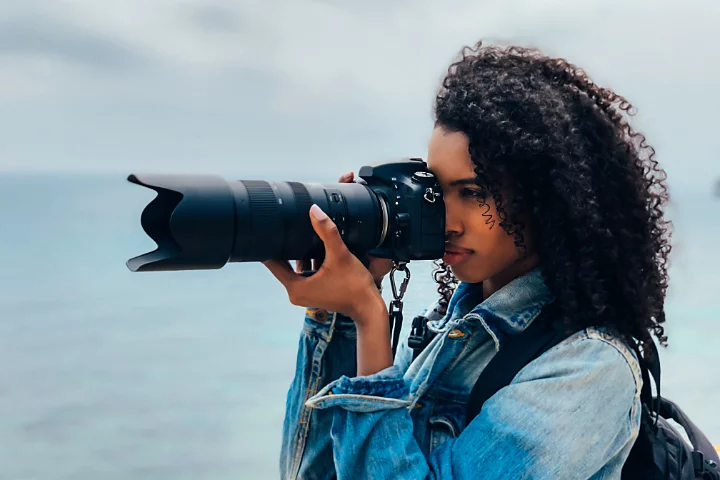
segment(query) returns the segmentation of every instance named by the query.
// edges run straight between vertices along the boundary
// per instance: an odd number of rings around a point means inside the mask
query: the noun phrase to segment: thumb
[[[315,231],[323,242],[326,253],[326,261],[347,251],[347,247],[344,243],[336,225],[315,203],[310,208],[311,223]]]

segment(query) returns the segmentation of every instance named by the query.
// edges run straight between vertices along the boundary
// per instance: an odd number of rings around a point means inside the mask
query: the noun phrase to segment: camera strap
[[[393,298],[389,305],[389,317],[390,329],[392,336],[392,353],[394,359],[396,352],[402,327],[403,317],[402,311],[403,307],[403,300],[411,275],[406,262],[402,261],[398,262],[394,261],[390,274],[390,278],[392,290]],[[404,272],[405,276],[401,283],[398,292],[395,275],[398,271]]]

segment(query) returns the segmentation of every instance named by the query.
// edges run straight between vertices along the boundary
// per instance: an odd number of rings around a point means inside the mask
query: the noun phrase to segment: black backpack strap
[[[661,371],[659,359],[659,353],[655,344],[651,340],[649,352],[641,352],[637,341],[632,345],[638,360],[642,375],[643,385],[641,392],[641,402],[655,414],[659,413],[661,394],[660,388],[661,382]],[[655,385],[655,393],[653,396],[651,382]],[[654,424],[657,424],[657,415],[654,415]]]
[[[408,339],[408,345],[413,351],[412,361],[414,361],[427,346],[435,336],[435,334],[429,330],[427,325],[428,321],[427,316],[419,315],[413,319],[410,333]]]
[[[498,391],[508,385],[523,367],[554,346],[570,336],[563,327],[551,321],[547,306],[532,323],[522,332],[508,337],[500,349],[482,372],[472,389],[466,412],[466,424],[470,423],[475,416],[480,412],[484,403]]]
[[[673,458],[677,463],[683,456],[673,448],[666,434],[661,433],[664,427],[659,425],[660,419],[672,419],[684,429],[692,446],[688,451],[696,479],[720,480],[720,471],[718,467],[720,460],[714,447],[704,434],[675,403],[660,396],[661,372],[658,349],[652,340],[647,349],[641,352],[638,343],[634,343],[633,348],[639,360],[643,382],[641,397],[643,407],[641,427],[638,437],[623,468],[622,478],[632,479],[649,477],[651,470],[657,475],[666,478],[668,468],[667,460]],[[651,381],[655,384],[655,394],[653,395]],[[679,441],[684,445],[685,441],[678,436]],[[674,427],[668,426],[675,432]],[[650,465],[655,465],[654,470]]]
[[[665,398],[660,398],[659,415],[664,418],[673,420],[683,427],[694,449],[703,453],[705,457],[716,463],[720,463],[720,459],[713,445],[705,435],[677,404]]]

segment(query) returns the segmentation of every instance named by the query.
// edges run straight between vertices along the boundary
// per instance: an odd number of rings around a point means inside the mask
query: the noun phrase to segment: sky
[[[445,72],[462,47],[479,41],[537,47],[549,55],[563,57],[585,69],[595,81],[626,97],[639,110],[633,125],[646,134],[672,184],[680,189],[709,188],[711,179],[719,177],[717,117],[720,110],[720,51],[716,28],[720,23],[720,3],[715,0],[451,0],[437,1],[415,0],[236,0],[2,0],[0,14],[0,171],[210,173],[239,178],[278,176],[288,180],[301,177],[334,178],[359,166],[411,156],[425,156],[432,123],[432,100]]]

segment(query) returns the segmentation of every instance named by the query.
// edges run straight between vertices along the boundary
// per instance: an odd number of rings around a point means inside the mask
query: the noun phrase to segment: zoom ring
[[[304,184],[297,182],[287,182],[293,193],[297,213],[291,217],[292,225],[286,230],[285,241],[283,247],[283,258],[290,258],[292,255],[291,250],[295,251],[304,252],[309,250],[315,234],[308,217],[309,211],[312,204],[312,198]],[[290,232],[298,232],[290,236]]]

